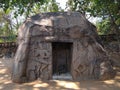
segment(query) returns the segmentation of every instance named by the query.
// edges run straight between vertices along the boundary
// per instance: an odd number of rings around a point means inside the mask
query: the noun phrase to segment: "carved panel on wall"
[[[27,64],[27,76],[29,81],[32,81],[38,79],[38,78],[43,79],[47,79],[47,80],[51,78],[51,72],[52,72],[51,68],[52,58],[52,54],[51,56],[52,52],[51,43],[44,42],[40,42],[40,39],[32,38],[31,42],[30,40],[31,47],[30,45],[29,60]]]
[[[88,52],[86,48],[84,47],[80,41],[77,41],[73,43],[73,48],[74,46],[73,51],[73,61],[72,62],[73,66],[72,64],[73,68],[72,70],[73,74],[73,78],[76,79],[80,79],[78,80],[85,79],[88,77],[89,67],[89,62],[87,56]]]

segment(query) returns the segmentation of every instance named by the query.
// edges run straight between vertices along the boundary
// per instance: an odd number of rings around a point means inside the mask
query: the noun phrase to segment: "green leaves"
[[[102,19],[98,26],[100,26],[97,28],[102,29],[100,30],[104,32],[102,33],[106,33],[106,34],[113,30],[114,27],[114,30],[119,31],[120,23],[120,0],[68,0],[68,5],[69,9],[74,11],[78,11],[86,15],[87,15],[89,12],[90,16],[94,17],[98,17]],[[112,29],[111,27],[112,25]]]
[[[15,13],[18,14],[22,15],[25,11],[29,11],[28,12],[32,9],[30,8],[33,8],[35,3],[36,5],[37,3],[42,4],[48,2],[48,0],[1,0],[0,3],[0,8],[1,8],[7,13],[9,9],[11,9],[15,10]],[[27,9],[28,10],[26,10],[26,9]]]
[[[44,12],[53,12],[62,11],[62,9],[60,8],[58,3],[54,0],[0,0],[0,35],[9,36],[7,37],[15,36],[16,32],[17,33],[16,31],[18,28],[21,22],[22,21],[28,17],[37,13]],[[12,17],[8,18],[8,22],[6,17],[6,21],[5,18],[2,17],[6,15],[11,16]],[[10,40],[14,40],[14,38],[10,38]],[[22,20],[21,18],[22,15]]]
[[[9,40],[6,41],[10,41],[15,40],[16,37],[12,37],[17,35],[15,34],[16,32],[15,28],[13,28],[12,21],[9,15],[10,11],[11,12],[9,8],[7,11],[7,13],[5,13],[1,8],[0,11],[0,36],[4,36],[2,37],[6,36],[9,37]],[[3,40],[1,39],[1,41],[5,41]]]
[[[103,20],[102,20],[96,23],[96,24],[98,31],[99,34],[107,34],[110,33],[108,34],[112,33],[110,31],[110,24],[111,26],[109,19],[108,18]]]
[[[9,10],[14,10],[14,14],[15,18],[19,15],[23,15],[23,14],[27,16],[25,17],[27,17],[34,14],[34,13],[45,12],[53,12],[62,11],[61,7],[60,9],[58,2],[57,4],[55,0],[1,0],[3,1],[0,0],[0,8],[2,8],[7,14]]]
[[[115,22],[119,27],[120,25],[120,16]]]

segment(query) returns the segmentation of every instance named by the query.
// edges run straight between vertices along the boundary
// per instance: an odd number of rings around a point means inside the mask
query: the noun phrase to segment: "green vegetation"
[[[13,26],[12,23],[11,18],[10,20],[9,14],[5,13],[4,12],[1,8],[0,10],[0,42],[6,42],[11,41],[15,41],[15,32],[17,31],[15,31]]]
[[[0,36],[5,36],[10,38],[6,41],[14,41],[16,37],[15,37],[17,33],[17,30],[20,25],[26,18],[31,16],[32,15],[42,12],[52,12],[63,11],[59,5],[60,4],[55,1],[57,0],[0,0]],[[116,34],[119,36],[120,33],[120,0],[68,0],[67,4],[66,5],[68,6],[66,6],[69,11],[78,11],[85,15],[87,18],[87,16],[91,17],[95,17],[102,18],[98,21],[97,21],[96,25],[98,29],[98,33],[103,35],[104,34]],[[20,16],[24,17],[22,21],[18,19],[21,17]],[[2,42],[5,40],[1,39],[0,38],[0,42]],[[118,40],[119,38],[118,36]]]
[[[97,17],[102,18],[100,19],[102,20],[97,22],[97,26],[99,30],[97,31],[101,31],[98,33],[103,34],[109,34],[113,33],[116,34],[120,33],[120,0],[68,0],[68,3],[67,4],[69,9],[73,11],[78,11],[84,14],[84,15],[88,15],[89,13],[90,17]]]
[[[27,17],[36,13],[45,12],[56,12],[62,10],[59,6],[59,4],[54,0],[0,0],[0,7],[6,12],[11,11],[9,10],[14,10],[14,14],[16,18],[18,15],[23,15]]]
[[[17,30],[20,25],[26,18],[38,13],[43,12],[52,12],[63,11],[59,6],[59,4],[54,0],[0,0],[0,35],[1,39],[0,37],[0,42],[4,42],[15,41],[16,39]],[[23,16],[24,17],[22,21],[19,20],[20,16]],[[2,37],[6,37],[6,39],[4,38]]]

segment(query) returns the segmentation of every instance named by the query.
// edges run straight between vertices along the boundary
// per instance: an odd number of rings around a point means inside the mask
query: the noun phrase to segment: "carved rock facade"
[[[17,82],[20,83],[29,81],[33,81],[37,79],[48,80],[52,79],[53,71],[53,54],[53,43],[67,43],[71,43],[71,54],[70,56],[71,62],[69,66],[69,70],[74,80],[84,80],[93,79],[97,80],[99,79],[103,80],[112,78],[116,75],[113,69],[110,61],[105,51],[100,42],[100,40],[96,31],[96,27],[89,22],[83,15],[77,12],[57,12],[55,13],[48,13],[38,14],[26,20],[23,24],[19,29],[18,37],[18,41],[19,45],[15,56],[14,66],[13,70],[12,77],[13,82]],[[57,46],[62,48],[62,44]],[[63,52],[65,52],[64,49]]]

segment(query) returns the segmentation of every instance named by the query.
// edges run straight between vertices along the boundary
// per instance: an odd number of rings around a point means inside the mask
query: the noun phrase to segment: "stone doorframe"
[[[70,73],[71,75],[71,66],[72,62],[71,64],[72,60],[72,53],[73,55],[72,51],[73,47],[73,43],[67,42],[52,42],[52,76],[54,74],[61,75],[59,74]]]

